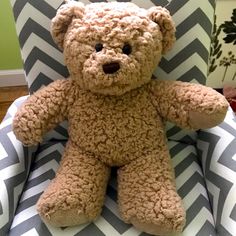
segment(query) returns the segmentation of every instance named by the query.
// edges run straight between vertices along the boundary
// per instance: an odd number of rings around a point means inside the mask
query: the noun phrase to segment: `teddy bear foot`
[[[186,214],[181,199],[176,190],[174,180],[174,176],[169,156],[161,153],[158,155],[153,154],[136,160],[125,166],[120,168],[118,172],[118,199],[120,212],[122,217],[127,223],[131,223],[140,230],[153,235],[163,235],[180,232],[184,229]]]
[[[59,227],[64,227],[78,225],[86,223],[91,221],[85,214],[81,213],[78,212],[78,209],[72,209],[68,210],[59,210],[49,216],[50,215],[42,216],[41,216],[45,222],[49,223],[54,226]]]
[[[161,222],[161,219],[159,223],[158,222],[154,223],[150,223],[144,222],[136,217],[132,217],[130,220],[130,223],[134,225],[135,227],[141,231],[145,232],[152,235],[168,235],[172,233],[178,233],[182,232],[183,228],[185,224],[185,218],[183,217],[177,218],[174,223],[170,220],[165,220],[165,222]]]

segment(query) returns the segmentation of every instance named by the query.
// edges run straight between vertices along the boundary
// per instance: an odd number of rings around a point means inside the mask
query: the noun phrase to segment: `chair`
[[[65,121],[46,135],[42,144],[32,147],[24,147],[14,136],[11,125],[13,117],[17,109],[25,100],[27,96],[19,98],[12,104],[0,126],[0,236],[35,235],[100,236],[104,235],[113,236],[147,236],[147,234],[140,232],[131,225],[124,224],[117,211],[116,180],[116,172],[114,168],[107,191],[107,195],[101,216],[93,223],[74,227],[56,228],[42,222],[36,211],[35,206],[37,200],[53,177],[58,166],[68,135],[66,131],[67,124]],[[230,108],[224,122],[213,128],[196,132],[182,130],[169,122],[166,128],[173,165],[175,169],[176,181],[178,191],[183,200],[187,215],[187,221],[182,236],[207,236],[211,235],[230,236],[236,236],[236,118]],[[177,41],[173,50],[164,57],[154,74],[161,78],[195,82],[196,83],[206,84],[207,66],[210,44],[210,40],[215,4],[214,0],[157,0],[131,0],[142,7],[147,8],[156,4],[166,6],[170,11],[175,19],[177,30]],[[58,50],[51,37],[49,31],[50,20],[56,13],[56,9],[62,4],[63,0],[11,0],[20,44],[26,78],[30,94],[53,80],[67,78],[68,72],[63,63],[62,53]],[[90,1],[84,0],[84,4]],[[97,0],[89,2],[101,2]]]

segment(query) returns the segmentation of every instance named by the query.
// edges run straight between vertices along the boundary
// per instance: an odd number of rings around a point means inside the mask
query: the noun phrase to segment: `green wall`
[[[19,45],[16,34],[13,15],[10,4],[10,0],[0,0],[0,70],[6,70],[21,69],[22,67],[22,62],[19,50]]]

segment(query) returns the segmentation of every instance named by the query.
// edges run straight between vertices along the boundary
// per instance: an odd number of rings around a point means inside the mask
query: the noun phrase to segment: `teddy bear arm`
[[[29,97],[26,101],[18,110],[14,118],[13,123],[13,130],[16,136],[23,144],[27,145],[31,145],[36,144],[42,140],[42,136],[48,131],[57,125],[57,124],[66,119],[67,115],[67,111],[69,106],[69,102],[71,102],[70,96],[69,96],[71,88],[72,88],[70,80],[58,80],[41,89]]]
[[[154,81],[152,88],[152,93],[155,98],[155,103],[158,110],[161,116],[165,119],[174,123],[182,128],[194,129],[195,130],[202,128],[208,128],[213,127],[217,125],[223,121],[227,111],[228,107],[228,103],[224,96],[220,94],[213,89],[202,85],[177,81]]]

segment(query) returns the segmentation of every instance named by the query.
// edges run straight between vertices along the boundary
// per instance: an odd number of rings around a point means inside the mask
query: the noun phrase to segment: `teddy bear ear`
[[[57,12],[56,16],[52,19],[51,24],[51,34],[54,40],[60,49],[64,49],[63,48],[64,37],[70,24],[74,18],[82,18],[84,14],[85,8],[84,4],[80,2],[68,0],[65,0],[65,4],[61,5]]]
[[[169,51],[172,47],[175,41],[175,32],[176,30],[174,22],[168,10],[165,8],[158,6],[156,7],[151,7],[148,11],[148,17],[153,21],[158,24],[162,33],[163,37],[163,48],[162,53],[164,54]]]

